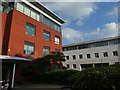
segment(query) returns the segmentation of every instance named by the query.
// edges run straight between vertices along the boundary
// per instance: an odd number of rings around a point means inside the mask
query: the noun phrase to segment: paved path
[[[15,90],[70,90],[70,89],[65,87],[65,86],[60,85],[56,85],[46,84],[30,84],[32,85],[27,85],[17,86],[12,89]]]

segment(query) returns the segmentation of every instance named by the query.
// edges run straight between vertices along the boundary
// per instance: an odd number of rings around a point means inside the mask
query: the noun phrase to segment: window
[[[28,54],[33,55],[34,53],[34,44],[29,42],[26,42],[25,40],[24,47],[24,54]]]
[[[50,54],[50,47],[44,46],[43,49],[43,54],[44,56]]]
[[[87,53],[87,57],[88,59],[91,58],[89,53],[88,55]]]
[[[69,56],[66,56],[66,59],[69,60]]]
[[[55,37],[55,44],[60,44],[60,37],[56,36]]]
[[[105,57],[108,57],[108,52],[103,52],[103,56]]]
[[[73,64],[73,68],[76,68],[76,64]]]
[[[83,55],[79,55],[79,59],[83,59]]]
[[[66,68],[70,68],[69,64],[65,65],[68,67]]]
[[[27,23],[26,26],[26,34],[28,34],[32,36],[35,36],[35,29],[36,29],[34,25]]]
[[[39,21],[40,21],[40,15],[38,13],[37,16],[36,20]]]
[[[30,15],[30,11],[29,7],[25,7],[24,10],[24,14],[28,15],[29,17]]]
[[[113,51],[113,56],[118,56],[118,52],[117,51]]]
[[[36,19],[36,14],[34,10],[31,10],[31,17],[34,19]]]
[[[17,3],[17,8],[16,9],[21,12],[23,13],[24,6],[20,3]]]
[[[44,40],[50,41],[50,32],[46,31],[44,31]]]
[[[76,57],[77,56],[73,55],[73,59],[76,59]]]
[[[97,53],[95,53],[95,58],[99,58],[99,54]]]

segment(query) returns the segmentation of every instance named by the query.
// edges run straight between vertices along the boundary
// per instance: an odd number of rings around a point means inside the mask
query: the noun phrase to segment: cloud
[[[111,23],[106,23],[106,24],[102,26],[104,27],[99,27],[94,30],[89,31],[91,32],[85,32],[87,31],[82,32],[79,30],[75,30],[71,28],[67,27],[63,28],[63,32],[62,33],[64,41],[64,44],[79,43],[77,42],[87,41],[99,39],[105,38],[118,36],[118,24],[114,22],[109,22]]]
[[[63,28],[63,30],[62,34],[65,41],[67,41],[67,43],[75,43],[79,41],[80,42],[82,38],[82,33],[81,32],[68,27],[64,27],[66,28]]]
[[[45,5],[46,6],[50,9],[58,14],[58,15],[63,17],[64,18],[70,19],[68,21],[70,20],[72,23],[73,20],[77,20],[77,24],[76,22],[77,25],[82,25],[83,24],[82,21],[89,17],[97,8],[95,3],[93,2],[55,2],[51,3],[44,3]]]
[[[116,8],[112,8],[114,9],[106,14],[108,16],[117,16],[118,14],[118,7],[114,7]]]
[[[109,23],[105,24],[105,25],[102,31],[103,31],[103,32],[104,37],[111,37],[118,36],[118,24],[114,22]]]
[[[117,23],[113,22],[109,22],[111,23],[107,23],[102,27],[101,28],[99,27],[96,29],[90,32],[88,32],[84,34],[84,38],[87,40],[92,40],[105,38],[118,36],[118,27]]]

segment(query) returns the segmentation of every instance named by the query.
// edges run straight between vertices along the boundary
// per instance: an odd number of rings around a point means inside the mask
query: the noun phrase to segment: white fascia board
[[[61,26],[62,24],[53,18],[51,17],[47,14],[38,8],[36,7],[32,4],[26,0],[20,0],[25,3],[36,10],[50,19]]]
[[[64,20],[52,11],[47,7],[45,6],[37,0],[34,0],[37,2],[48,10],[53,14],[59,18],[63,21],[66,22]]]

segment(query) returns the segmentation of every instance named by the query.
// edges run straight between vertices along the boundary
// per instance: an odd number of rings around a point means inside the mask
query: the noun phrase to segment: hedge
[[[38,75],[38,74],[34,76],[33,77],[32,79],[34,83],[49,83],[62,84],[67,84],[68,83],[67,78],[72,75],[80,71],[74,70],[60,70],[58,71],[54,71],[50,72],[42,73]]]
[[[82,90],[87,89],[92,90],[94,89],[99,90],[108,89],[109,87],[109,90],[119,90],[120,84],[120,66],[110,66],[108,67],[100,68],[96,68],[92,69],[84,70],[73,75],[68,78],[69,84],[71,89],[74,90]]]

